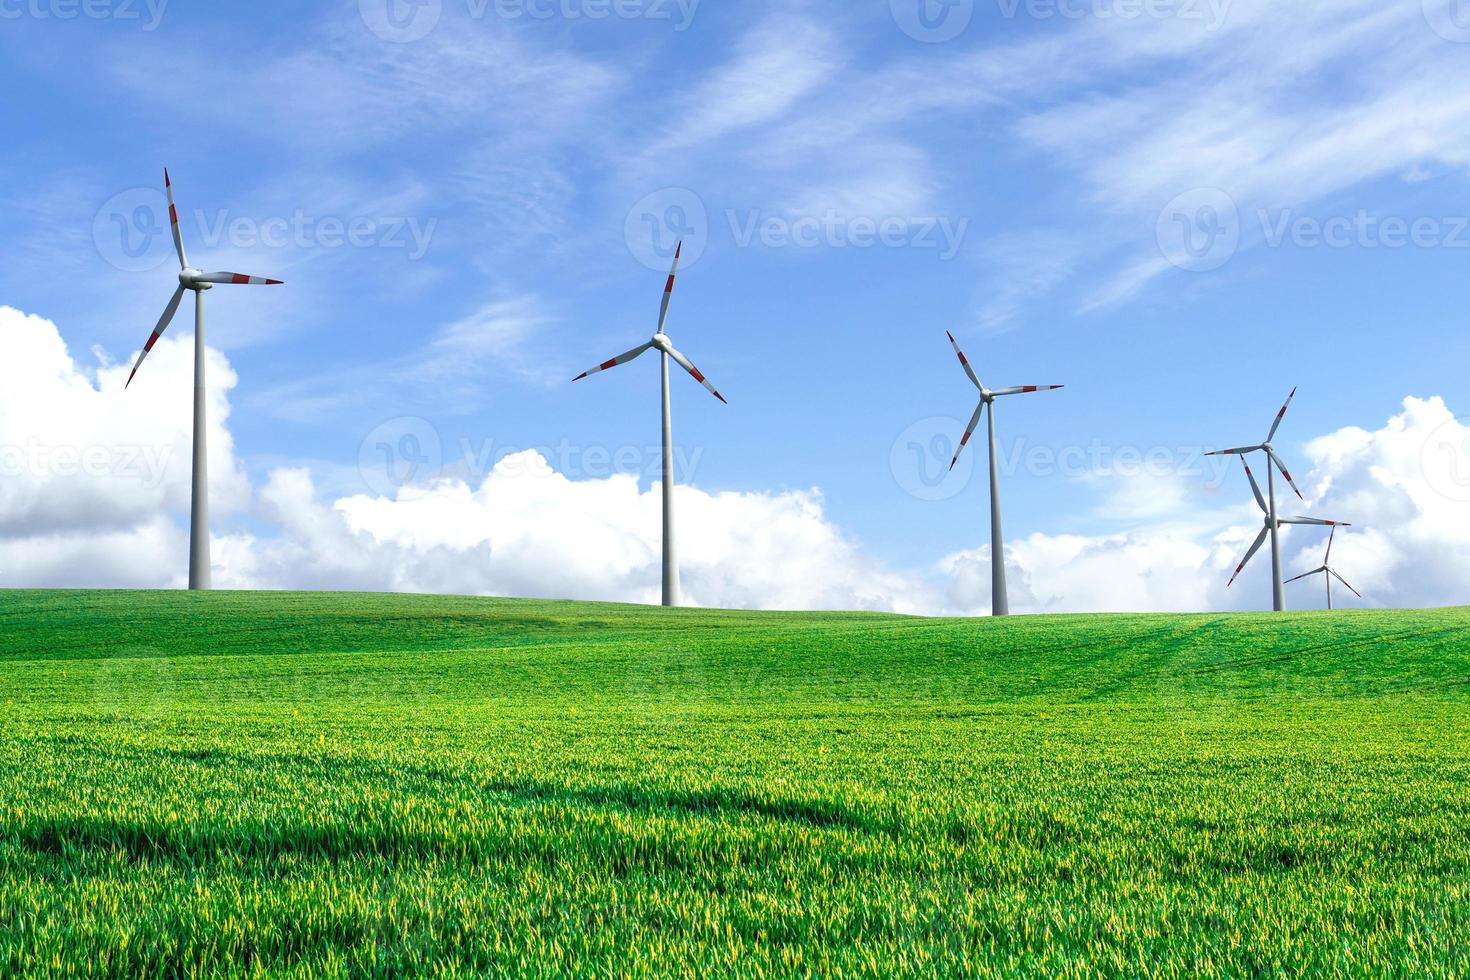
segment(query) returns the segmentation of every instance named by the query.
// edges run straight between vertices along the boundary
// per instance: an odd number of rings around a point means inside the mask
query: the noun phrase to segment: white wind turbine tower
[[[959,456],[977,428],[982,413],[989,407],[987,418],[988,430],[991,519],[992,591],[992,616],[1009,616],[1008,594],[1004,564],[1004,547],[1000,511],[996,440],[994,418],[994,402],[996,398],[1010,395],[1062,389],[1064,385],[1028,386],[1012,387],[991,391],[982,384],[952,334],[946,333],[967,376],[980,393],[980,401],[954,455],[950,469],[954,468]]]
[[[189,589],[204,590],[210,588],[210,543],[209,538],[207,465],[204,294],[213,284],[276,285],[282,281],[226,272],[204,273],[190,266],[185,251],[168,172],[165,168],[165,182],[172,236],[179,261],[178,285],[163,314],[137,359],[125,387],[129,386],[144,360],[174,318],[186,290],[195,292],[193,455],[190,546]]]
[[[687,357],[674,348],[665,329],[682,247],[679,242],[664,293],[656,332],[651,340],[595,367],[574,378],[574,382],[633,360],[650,349],[657,349],[661,356],[662,398],[663,570],[662,605],[668,607],[680,605],[680,591],[674,529],[673,500],[674,481],[669,368],[671,358],[724,404],[725,399]]]
[[[1326,586],[1327,607],[1329,611],[1333,609],[1332,590],[1332,579],[1335,578],[1361,600],[1363,596],[1330,566],[1330,556],[1335,536],[1336,526],[1330,533],[1323,566],[1289,580],[1286,584],[1302,580],[1318,574],[1323,574]]]
[[[1278,514],[1275,486],[1275,473],[1278,469],[1299,498],[1304,500],[1289,472],[1276,454],[1272,443],[1297,392],[1294,388],[1271,425],[1266,442],[1258,445],[1236,448],[1205,454],[1209,456],[1224,455],[1240,455],[1256,499],[1265,515],[1265,526],[1231,579],[1231,584],[1260,549],[1269,534],[1272,548],[1273,609],[1277,612],[1285,611],[1285,603],[1279,532],[1281,526],[1287,524],[1306,524],[1322,526],[1337,526],[1331,522],[1303,518],[1281,519]],[[1264,452],[1267,458],[1268,495],[1263,495],[1244,457],[1255,452]]]

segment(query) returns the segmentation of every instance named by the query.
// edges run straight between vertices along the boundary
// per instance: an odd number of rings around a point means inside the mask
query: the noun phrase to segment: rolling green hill
[[[854,975],[950,972],[1046,975],[1470,974],[1470,611],[1020,618],[1003,621],[938,621],[863,614],[764,614],[437,597],[0,591],[0,974],[439,973]]]

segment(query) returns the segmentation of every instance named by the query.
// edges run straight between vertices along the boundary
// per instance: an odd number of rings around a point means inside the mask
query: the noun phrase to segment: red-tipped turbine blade
[[[958,358],[966,374],[977,389],[983,390],[983,386],[969,362],[966,356],[960,348],[952,333],[947,331],[947,335]]]
[[[636,358],[649,349],[653,344],[646,343],[604,362],[593,368],[577,376],[573,381],[581,380],[589,376],[612,368],[628,362]]]
[[[1334,577],[1352,592],[1356,596],[1361,599],[1363,598],[1362,594],[1360,593],[1334,570],[1328,568],[1327,572]]]
[[[950,470],[954,469],[959,457],[968,443],[977,427],[985,408],[986,402],[982,400],[975,411],[964,433],[952,460]]]
[[[177,311],[186,288],[181,285],[175,290],[165,310],[135,362],[124,388],[129,387],[139,368],[148,354],[152,349],[171,322]]]
[[[1289,472],[1276,456],[1274,452],[1269,454],[1271,462],[1275,464],[1278,469],[1286,480],[1291,488],[1301,500],[1305,499],[1295,484]]]
[[[1208,456],[1233,455],[1243,455],[1260,450],[1262,446],[1254,446],[1250,447],[1240,447],[1219,451],[1210,452],[1204,455]]]
[[[682,240],[677,245],[671,269],[662,299],[657,331],[660,335],[664,333],[671,300],[674,289],[682,247]]]
[[[251,285],[275,285],[284,283],[280,280],[251,276],[245,274],[229,272],[214,272],[205,274],[199,276],[197,281],[218,284]]]
[[[670,347],[669,352],[670,357],[683,368],[697,381],[701,384],[722,402],[727,403],[725,398],[683,354]]]
[[[1273,440],[1286,414],[1289,407],[1297,392],[1297,388],[1294,388],[1274,421],[1266,442],[1269,443]]]
[[[992,393],[995,397],[1046,391],[1059,390],[1065,387],[1064,385],[1027,385],[1000,389]]]
[[[1241,459],[1255,497],[1262,512],[1269,515],[1269,508],[1251,469],[1242,454]]]
[[[178,213],[173,196],[170,177],[167,168],[165,168],[165,182],[172,238],[175,246],[181,269],[188,268],[188,263],[182,239]]]
[[[1264,544],[1269,534],[1269,528],[1263,528],[1263,529],[1232,576],[1227,587],[1233,586],[1234,582],[1239,576],[1247,565],[1258,552]]]

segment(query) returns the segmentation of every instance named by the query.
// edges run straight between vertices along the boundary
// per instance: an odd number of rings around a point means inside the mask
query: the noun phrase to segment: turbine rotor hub
[[[199,277],[203,275],[202,271],[191,268],[185,268],[179,272],[178,277],[180,284],[186,288],[196,291],[203,291],[212,288],[212,284],[199,281]]]

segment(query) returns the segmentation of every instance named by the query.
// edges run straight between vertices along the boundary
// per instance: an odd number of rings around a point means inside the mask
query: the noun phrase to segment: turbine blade
[[[284,284],[280,280],[251,276],[243,274],[230,272],[214,272],[203,274],[197,277],[197,281],[218,284],[253,285],[271,285]]]
[[[659,334],[664,334],[669,309],[674,288],[680,258],[682,250],[682,240],[677,245],[671,269],[662,299],[657,332]]]
[[[188,263],[182,239],[179,218],[173,195],[170,176],[166,167],[165,170],[165,182],[172,236],[181,269],[188,268]]]
[[[1248,478],[1256,500],[1263,513],[1269,515],[1269,509],[1265,498],[1255,478],[1251,469],[1245,459],[1244,454],[1241,457],[1245,472]]]
[[[1329,568],[1326,571],[1340,582],[1351,591],[1352,591],[1354,595],[1361,599],[1364,597],[1361,594],[1335,571]]]
[[[1242,455],[1261,450],[1263,446],[1252,446],[1248,447],[1241,447],[1207,453],[1206,456],[1235,455]]]
[[[1335,537],[1336,528],[1334,527],[1330,533],[1329,540],[1324,561],[1324,567],[1330,564],[1330,557]]]
[[[978,390],[983,390],[983,386],[969,362],[966,356],[962,351],[952,333],[947,331],[947,335],[962,366],[967,376]]]
[[[581,380],[589,376],[615,367],[633,360],[652,347],[652,343],[646,343],[604,362],[574,378],[573,381]]]
[[[1281,518],[1279,523],[1292,525],[1315,526],[1324,526],[1333,528],[1340,527],[1347,527],[1351,525],[1338,522],[1306,517],[1294,517],[1290,518]]]
[[[1282,584],[1289,584],[1323,573],[1326,569],[1320,568],[1287,580]]]
[[[1233,586],[1233,583],[1252,559],[1260,550],[1266,541],[1269,534],[1269,528],[1263,528],[1253,544],[1231,578],[1226,588]]]
[[[1301,500],[1305,499],[1295,484],[1293,479],[1288,471],[1273,451],[1267,451],[1271,462],[1275,464],[1292,489]]]
[[[954,469],[960,455],[970,439],[978,425],[987,404],[983,399],[977,407],[964,433],[952,460],[950,470]]]
[[[992,393],[995,397],[1011,395],[1063,389],[1065,385],[1044,385],[1042,386],[1025,386],[1011,387],[998,390]]]
[[[181,284],[174,292],[164,312],[136,360],[125,386],[126,389],[130,384],[144,360],[171,322],[177,311],[186,288]]]
[[[1278,414],[1272,425],[1266,442],[1269,443],[1273,440],[1286,414],[1289,407],[1298,390],[1294,388]]]
[[[688,358],[671,346],[668,351],[671,358],[682,367],[697,381],[701,384],[723,403],[727,403],[725,398],[705,377]]]

